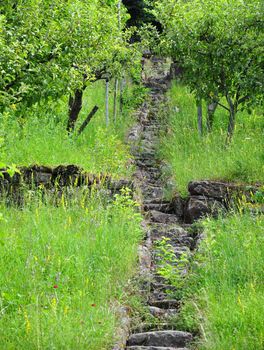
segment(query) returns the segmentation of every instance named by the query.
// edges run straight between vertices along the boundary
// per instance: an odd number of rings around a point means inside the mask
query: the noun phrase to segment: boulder
[[[234,185],[225,183],[223,182],[201,181],[191,181],[188,186],[188,190],[191,196],[202,196],[214,198],[220,200],[222,200],[226,198],[229,192],[233,189],[234,189]]]
[[[192,223],[208,215],[211,215],[215,217],[221,212],[226,211],[226,208],[224,204],[217,200],[213,198],[207,198],[203,196],[191,196],[187,202],[186,208],[185,211],[185,222],[188,223]]]

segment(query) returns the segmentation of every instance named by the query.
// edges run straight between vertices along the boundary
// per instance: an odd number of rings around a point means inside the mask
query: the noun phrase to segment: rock
[[[174,224],[178,223],[178,217],[172,214],[168,214],[153,210],[148,213],[149,215],[149,219],[154,222],[168,224]]]
[[[177,314],[178,313],[177,309],[162,309],[157,307],[151,306],[150,305],[149,310],[152,315],[153,316],[157,318],[165,318],[173,316]]]
[[[191,196],[202,196],[211,197],[216,199],[221,200],[225,199],[228,194],[229,188],[230,190],[234,189],[234,185],[228,184],[223,182],[203,181],[191,181],[188,186],[188,190]]]
[[[127,188],[128,188],[132,190],[134,189],[134,185],[132,181],[127,180],[123,179],[114,181],[110,179],[106,182],[106,184],[108,189],[112,190],[115,193],[117,193],[121,191],[122,189]]]
[[[163,346],[161,347],[157,346],[159,347],[153,346],[130,346],[132,347],[127,347],[127,350],[189,350],[186,348],[179,348],[177,347],[178,348],[172,347],[163,347]]]
[[[132,128],[129,133],[127,137],[128,142],[134,142],[139,141],[141,136],[142,128],[140,124],[138,124]]]
[[[170,347],[175,348],[180,347],[184,347],[192,340],[192,336],[189,332],[173,331],[153,331],[155,332],[140,333],[132,335],[129,339],[127,345],[130,346],[147,346],[166,347]]]
[[[129,332],[131,320],[129,316],[130,311],[129,308],[123,307],[118,307],[116,311],[119,317],[120,323],[119,327],[116,331],[116,337],[118,340],[118,341],[114,346],[112,349],[113,350],[117,350],[124,349]]]
[[[146,246],[140,245],[138,249],[139,262],[141,274],[150,274],[150,269],[152,262],[151,252],[149,250]]]
[[[41,184],[46,185],[50,183],[52,176],[52,174],[51,173],[39,172],[35,172],[32,177],[32,179],[36,185],[40,185]]]
[[[177,300],[171,299],[173,300],[169,300],[163,299],[165,300],[153,300],[149,301],[149,305],[155,307],[162,309],[168,310],[171,309],[178,309],[180,305],[180,302]]]
[[[164,202],[156,203],[151,201],[147,201],[147,202],[148,203],[144,202],[144,210],[147,211],[151,210],[158,211],[165,213],[169,213],[171,210],[171,204],[168,202]]]
[[[212,215],[215,217],[221,212],[226,211],[226,207],[220,202],[217,200],[211,198],[207,198],[202,196],[193,196],[189,198],[185,211],[185,222],[190,223],[192,223],[208,215]]]
[[[183,219],[184,215],[184,213],[185,201],[178,195],[172,199],[172,204],[173,212],[179,219]]]
[[[189,192],[191,196],[203,196],[216,199],[222,202],[228,202],[232,197],[236,196],[240,197],[243,193],[249,201],[252,193],[255,193],[259,190],[258,186],[247,185],[241,185],[233,183],[229,183],[213,181],[209,181],[203,180],[205,181],[193,181],[189,183],[188,188]]]
[[[154,200],[156,200],[156,203],[162,201],[163,201],[164,195],[163,189],[164,188],[160,187],[146,185],[141,187],[142,191],[142,193],[145,199],[149,201]]]

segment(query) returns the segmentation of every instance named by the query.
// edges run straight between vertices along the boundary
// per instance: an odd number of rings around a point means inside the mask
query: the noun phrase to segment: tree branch
[[[94,107],[85,120],[78,131],[78,135],[80,135],[84,130],[89,123],[93,116],[95,115],[99,108],[98,106],[94,106]]]
[[[229,112],[230,112],[229,108],[228,108],[219,102],[216,102],[217,104]]]

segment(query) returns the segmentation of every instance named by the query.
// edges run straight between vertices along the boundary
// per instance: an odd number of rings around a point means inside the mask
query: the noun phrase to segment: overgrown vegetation
[[[63,164],[75,164],[94,174],[104,173],[112,178],[130,177],[132,170],[129,151],[124,142],[124,137],[131,122],[132,111],[144,100],[145,90],[140,84],[140,51],[129,43],[133,30],[126,30],[127,12],[119,1],[56,1],[17,1],[9,0],[0,4],[0,46],[2,54],[0,60],[0,168],[8,167],[10,175],[17,167],[35,164],[55,166]],[[27,192],[24,207],[20,209],[0,203],[0,349],[108,349],[114,344],[117,321],[117,308],[121,302],[126,302],[125,286],[136,270],[137,247],[141,238],[140,215],[128,189],[112,200],[103,188],[87,193],[85,189],[71,189],[71,200],[67,194],[58,191],[55,203],[42,195],[42,188]],[[95,105],[100,109],[79,136],[78,130]]]
[[[163,51],[168,53],[184,70],[184,80],[195,94],[198,111],[198,126],[201,135],[203,130],[201,120],[202,113],[201,108],[202,99],[206,101],[208,108],[208,120],[207,127],[209,132],[212,128],[214,111],[217,105],[223,108],[229,112],[229,121],[227,127],[227,141],[230,142],[233,135],[238,110],[249,109],[257,105],[263,105],[263,64],[264,52],[262,43],[264,38],[263,23],[263,2],[258,0],[246,1],[239,2],[235,0],[230,1],[222,0],[218,1],[208,0],[204,1],[196,0],[187,1],[183,0],[176,1],[172,0],[161,0],[156,3],[156,15],[164,27],[164,34],[161,39],[161,47]]]
[[[33,198],[23,210],[1,206],[0,228],[0,283],[1,287],[0,298],[0,349],[8,349],[69,349],[108,349],[113,343],[116,322],[115,315],[115,305],[124,299],[124,285],[135,270],[137,245],[141,237],[140,216],[135,210],[135,204],[127,191],[116,197],[113,203],[103,196],[95,192],[89,195],[84,191],[79,197],[70,200],[62,194],[60,202],[56,207]]]
[[[132,169],[128,147],[124,144],[124,136],[131,121],[131,112],[144,98],[145,90],[140,83],[142,49],[151,47],[171,57],[183,71],[182,84],[175,83],[169,94],[170,103],[168,115],[160,115],[166,124],[166,135],[161,136],[160,156],[171,166],[170,175],[180,193],[186,193],[187,183],[194,179],[216,179],[252,183],[264,181],[263,106],[263,5],[261,1],[194,0],[124,1],[133,16],[130,20],[121,0],[75,0],[71,1],[5,0],[0,6],[0,169],[8,165],[10,174],[14,173],[19,165],[39,164],[43,165],[76,164],[93,173],[111,174],[112,178],[130,177]],[[22,209],[0,204],[0,349],[77,349],[105,350],[112,346],[116,324],[115,305],[125,300],[124,287],[135,271],[136,249],[141,236],[140,217],[128,189],[113,200],[103,191],[82,192],[72,199],[60,192],[55,204],[37,190],[28,192],[28,201]],[[176,316],[175,325],[201,334],[200,349],[262,350],[264,346],[263,330],[264,322],[262,270],[264,261],[263,217],[241,209],[240,213],[202,223],[206,236],[188,278],[182,280],[180,271],[174,267],[159,272],[178,288],[177,293],[184,301],[180,316]],[[100,108],[82,134],[78,135],[79,128],[95,105]],[[160,246],[166,260],[174,259],[169,246],[163,241]],[[140,38],[133,24],[141,27],[142,43],[131,44]],[[189,262],[189,256],[184,256],[177,266],[184,268]],[[206,123],[202,111],[206,109]]]
[[[264,219],[263,215],[255,217],[249,214],[237,214],[224,219],[210,220],[204,223],[206,237],[201,247],[201,260],[199,270],[195,272],[199,279],[198,296],[200,323],[203,328],[203,345],[199,348],[213,350],[230,349],[241,350],[239,349],[259,350],[263,349],[264,343],[263,329],[264,325],[263,272],[264,258],[264,246],[263,233]]]
[[[166,269],[165,264],[160,273],[178,288],[178,294],[182,299],[183,304],[180,313],[171,320],[176,327],[187,330],[200,335],[195,347],[202,350],[242,349],[257,350],[263,349],[264,341],[263,333],[264,321],[262,272],[264,247],[263,233],[264,215],[254,216],[247,214],[238,213],[217,220],[209,219],[201,223],[205,236],[194,259],[191,264],[188,278],[181,279],[177,267]],[[184,264],[188,266],[188,262],[180,261],[178,265]]]
[[[238,114],[236,128],[232,144],[226,147],[224,143],[225,137],[225,130],[228,123],[228,113],[221,109],[218,109],[215,114],[215,122],[213,131],[202,138],[200,138],[197,132],[196,117],[196,105],[195,96],[189,92],[189,89],[178,83],[175,83],[169,93],[170,105],[169,118],[166,119],[168,129],[161,141],[160,157],[166,159],[171,168],[170,172],[176,184],[177,189],[186,194],[188,182],[195,179],[209,179],[235,181],[245,183],[264,182],[264,145],[263,141],[264,129],[263,115],[256,109],[250,115],[245,111]]]
[[[16,111],[12,106],[4,112],[0,118],[1,129],[0,134],[0,142],[1,162],[7,164],[29,165],[36,164],[56,165],[61,164],[77,164],[83,167],[88,171],[96,173],[101,172],[110,173],[115,177],[129,176],[132,168],[129,163],[129,152],[123,141],[127,129],[131,122],[131,111],[144,99],[144,89],[130,83],[126,87],[123,92],[123,112],[118,114],[117,123],[113,122],[113,86],[110,95],[110,108],[111,124],[109,129],[105,127],[105,102],[104,85],[101,81],[91,85],[84,94],[84,105],[77,128],[77,130],[92,106],[96,103],[100,109],[81,135],[77,132],[69,137],[65,127],[67,123],[67,116],[65,109],[67,102],[66,98],[62,98],[55,103],[39,103],[28,109]]]
[[[264,323],[262,269],[264,263],[263,258],[264,241],[262,235],[264,221],[263,214],[257,213],[259,207],[263,206],[263,195],[260,191],[254,198],[256,205],[240,202],[240,212],[230,214],[224,218],[206,220],[198,224],[199,231],[204,231],[205,237],[193,259],[184,256],[180,261],[171,260],[177,265],[163,265],[159,273],[177,287],[177,298],[181,298],[183,305],[179,314],[172,321],[177,328],[191,331],[199,336],[196,345],[198,349],[218,350],[227,349],[239,350],[244,349],[262,349],[264,344],[263,331]],[[215,114],[214,130],[201,138],[197,132],[195,96],[182,83],[176,82],[169,93],[169,118],[165,118],[166,132],[161,141],[160,156],[166,159],[170,167],[170,173],[181,193],[186,194],[188,181],[196,179],[210,179],[235,181],[245,183],[253,182],[264,183],[263,135],[264,129],[263,116],[257,108],[250,115],[245,112],[238,113],[236,128],[232,144],[227,147],[224,144],[226,126],[228,122],[228,114],[218,108]],[[165,262],[176,258],[170,258],[170,246],[163,242],[162,255]],[[182,278],[181,270],[187,267],[190,271],[187,278]]]

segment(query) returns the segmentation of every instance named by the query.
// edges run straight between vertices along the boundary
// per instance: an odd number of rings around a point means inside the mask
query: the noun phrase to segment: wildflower
[[[29,334],[31,329],[31,325],[29,320],[28,315],[26,311],[24,311],[25,324],[26,328],[26,333]]]
[[[58,285],[54,285],[53,287],[54,289],[58,289]]]

